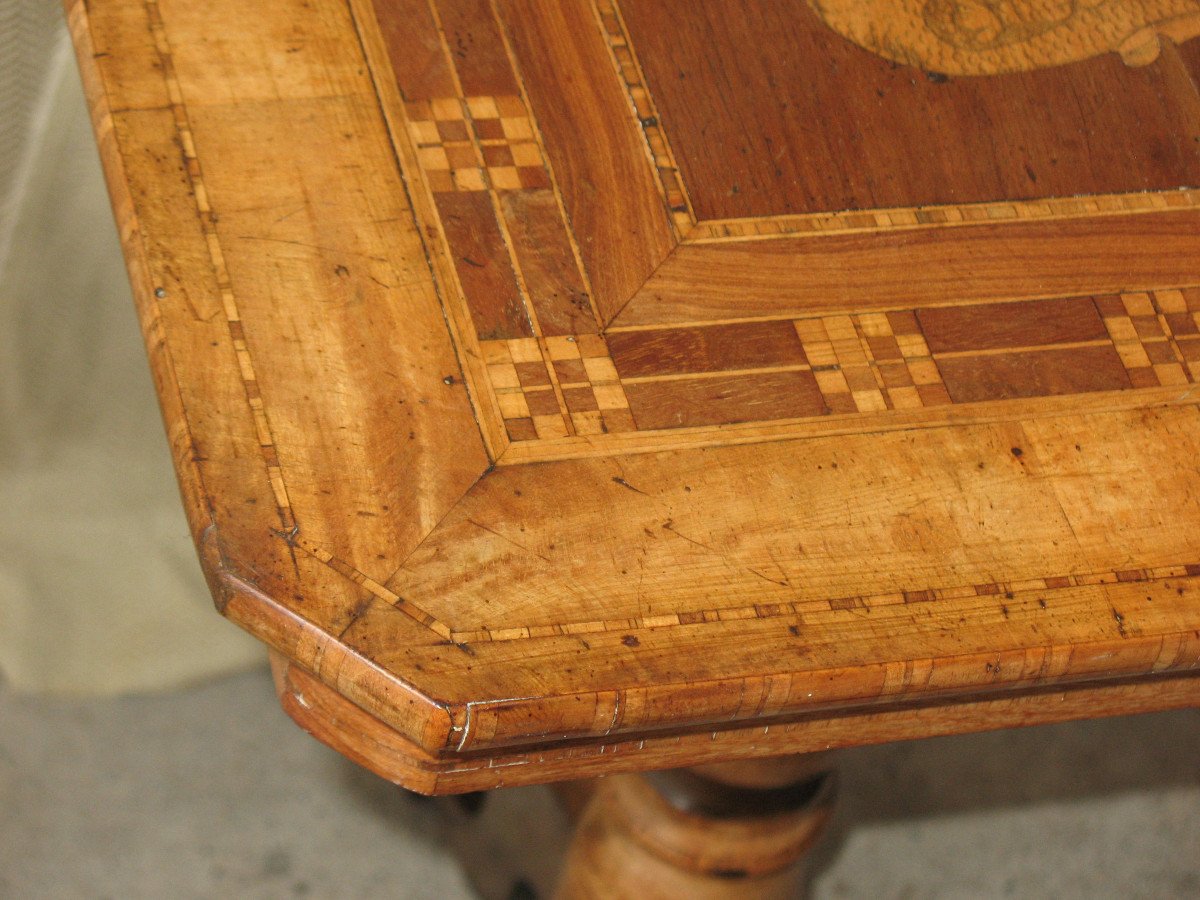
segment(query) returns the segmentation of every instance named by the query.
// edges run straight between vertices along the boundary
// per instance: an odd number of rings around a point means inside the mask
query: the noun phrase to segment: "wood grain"
[[[807,359],[794,327],[786,321],[756,323],[739,323],[716,327],[611,333],[606,343],[619,374],[626,379],[642,376],[721,371],[807,363]]]
[[[1142,68],[1129,68],[1113,53],[1069,65],[981,78],[949,77],[933,66],[898,65],[860,48],[823,23],[806,0],[781,0],[769,4],[707,0],[684,4],[623,0],[622,8],[698,216],[703,219],[1147,190],[1200,185],[1200,119],[1195,116],[1196,90],[1169,54]],[[874,10],[880,24],[901,16],[901,9]],[[840,5],[827,3],[831,19]]]
[[[438,514],[438,503],[455,500],[486,465],[477,441],[459,432],[455,465],[430,467],[427,453],[449,437],[448,424],[472,422],[465,394],[442,380],[458,370],[446,338],[430,337],[419,355],[376,343],[377,334],[420,322],[431,330],[438,318],[427,283],[415,277],[422,260],[411,229],[393,216],[400,181],[381,147],[382,123],[371,111],[371,84],[352,65],[314,61],[306,66],[342,76],[341,95],[329,96],[328,81],[304,90],[294,85],[281,102],[270,78],[273,60],[246,50],[271,38],[276,24],[230,9],[236,28],[205,55],[187,42],[196,14],[170,4],[147,4],[143,18],[74,9],[77,31],[86,27],[102,41],[122,43],[124,31],[142,28],[155,52],[145,58],[140,78],[183,97],[173,109],[123,110],[111,116],[118,140],[107,166],[121,166],[134,199],[128,220],[137,227],[134,259],[145,259],[160,271],[138,285],[144,321],[190,343],[167,352],[184,391],[194,392],[171,428],[187,428],[192,438],[181,464],[197,468],[205,486],[226,485],[193,509],[193,527],[202,532],[215,525],[221,554],[253,561],[254,581],[270,591],[307,569],[314,586],[299,599],[310,618],[335,626],[359,592],[312,560],[302,560],[270,535],[294,529],[300,516],[306,535],[326,540],[359,568],[382,575],[381,554],[419,540]],[[335,52],[336,45],[320,38],[349,25],[348,16],[297,12],[312,38],[302,43],[300,57]],[[285,131],[296,160],[322,161],[309,182],[296,168],[266,154],[257,137],[274,126]],[[260,60],[243,81],[247,108],[228,106],[228,86],[211,77],[242,57]],[[339,495],[356,499],[339,513],[328,505],[329,471],[337,471]],[[407,510],[405,527],[381,532],[380,523],[390,510]],[[287,439],[311,424],[327,439],[293,445]],[[179,144],[208,159],[179,168]],[[277,328],[291,338],[276,345],[263,340],[264,332]],[[411,255],[390,260],[381,245],[408,247]],[[334,147],[356,163],[328,168]],[[320,383],[341,385],[336,392],[311,390]],[[348,126],[360,129],[354,142],[341,136]],[[121,84],[134,77],[126,59]],[[426,485],[420,497],[410,492],[412,483]],[[228,393],[218,391],[222,377],[230,378]],[[101,62],[98,82],[108,91]],[[257,480],[268,492],[250,490]],[[331,461],[341,454],[348,468]]]
[[[1194,0],[1167,0],[1163,3],[1138,0],[1082,6],[1038,7],[1026,9],[1012,3],[997,3],[964,15],[960,8],[922,5],[916,0],[900,4],[850,0],[828,0],[809,4],[829,27],[868,50],[895,62],[942,74],[989,75],[1059,66],[1108,53],[1118,54],[1129,67],[1151,64],[1172,42],[1185,41],[1200,32],[1200,5]]]
[[[919,329],[932,353],[987,350],[1103,340],[1108,336],[1099,311],[1091,298],[1079,297],[1056,302],[1042,300],[1008,304],[983,304],[970,306],[922,309],[915,312]]]
[[[423,794],[445,794],[641,770],[648,767],[667,768],[743,759],[753,760],[785,753],[807,753],[925,737],[1032,726],[1092,717],[1200,706],[1200,679],[1194,675],[1162,676],[1149,682],[1091,685],[1049,690],[1017,692],[972,701],[886,708],[871,712],[852,711],[829,717],[814,716],[757,727],[660,735],[602,743],[438,758],[430,755],[279,655],[271,654],[279,700],[287,714],[314,737],[386,779]]]
[[[442,46],[433,12],[427,0],[380,0],[378,22],[388,53],[389,61],[397,76],[405,86],[405,96],[411,100],[428,100],[455,95],[457,88]]]
[[[474,326],[480,340],[507,339],[532,336],[532,328],[521,298],[506,246],[489,197],[483,192],[448,192],[436,194],[436,202],[459,279],[467,296]]]
[[[754,605],[863,597],[896,598],[901,591],[957,587],[976,597],[973,585],[1032,578],[1123,570],[1130,555],[1146,565],[1185,564],[1192,538],[1164,523],[1188,520],[1200,503],[1200,479],[1186,461],[1199,450],[1194,407],[1072,416],[917,432],[814,438],[795,445],[789,442],[498,469],[456,508],[388,584],[466,631],[471,620],[492,630],[563,626],[569,622],[520,587],[529,580],[583,612],[575,622],[617,623],[667,616],[738,609],[737,619],[753,614]],[[1083,486],[1090,475],[1162,498],[1156,518],[1123,530],[1090,519],[1097,509]],[[537,525],[536,511],[565,493],[572,501],[553,520]],[[1169,431],[1177,445],[1170,453],[1143,445],[1140,435]],[[753,521],[722,511],[738,493],[758,511]],[[589,529],[598,515],[608,520],[604,543],[598,546]]]
[[[497,22],[492,14],[488,0],[434,0],[433,4],[453,57],[453,63],[466,96],[513,95],[519,93],[515,77],[501,41]],[[382,11],[388,9],[386,2],[379,7]],[[393,18],[384,14],[381,18]]]
[[[798,895],[805,874],[802,859],[828,824],[833,808],[833,776],[770,789],[734,789],[708,775],[688,771],[648,776],[626,775],[602,780],[576,828],[555,895],[561,900],[604,897],[613,900],[637,900],[644,897],[692,897],[698,900],[787,900]],[[779,778],[791,765],[790,759],[759,762],[764,770],[773,764]],[[744,798],[744,807],[732,798]]]
[[[1200,380],[1200,289],[1183,288],[1121,294],[906,309],[764,321],[726,322],[700,327],[644,326],[548,339],[544,348],[529,340],[487,342],[488,376],[495,384],[514,443],[501,462],[554,458],[562,454],[594,455],[680,445],[664,431],[687,431],[685,441],[717,444],[770,435],[789,436],[965,421],[989,415],[978,406],[964,418],[953,406],[1025,399],[1048,401],[1010,410],[1013,416],[1050,413],[1055,396],[1075,396],[1077,403],[1123,405],[1114,392],[1168,390],[1143,396],[1145,403],[1186,401],[1186,386]],[[564,440],[521,425],[535,401],[544,416],[576,418],[576,436]],[[623,425],[614,418],[634,401],[666,411]],[[566,406],[548,401],[549,371],[557,371]],[[576,400],[603,417],[599,423],[577,416]],[[811,371],[821,402],[807,403],[790,389],[811,395]],[[776,423],[756,431],[734,431],[738,424]],[[1091,377],[1086,364],[1093,361],[1100,367]],[[702,422],[722,430],[705,432]]]
[[[754,316],[797,316],[827,311],[838,312],[928,304],[1141,290],[1154,286],[1191,284],[1200,281],[1200,213],[1180,211],[1055,222],[1027,222],[910,230],[878,234],[783,238],[735,243],[682,245],[652,276],[613,324],[620,326],[702,322]]]
[[[285,674],[284,706],[325,741],[416,789],[434,792],[783,753],[850,743],[1193,704],[1200,656],[1200,396],[1200,248],[1191,194],[1149,194],[1135,215],[1119,197],[965,225],[971,214],[863,220],[861,234],[714,236],[676,246],[683,220],[659,123],[638,122],[632,56],[611,6],[470,0],[308,0],[269,5],[142,0],[77,0],[70,18],[191,526],[219,609],[298,666]],[[1103,77],[1115,117],[1158,70],[1176,97],[1195,52],[1164,50],[1158,69]],[[1119,165],[1097,149],[1095,177],[1141,178],[1136,154]],[[1072,150],[1085,132],[1066,130],[1050,150]],[[1154,177],[1179,161],[1166,141]]]
[[[636,122],[629,116],[627,103],[607,56],[597,23],[587,3],[539,3],[532,0],[502,0],[496,5],[509,29],[512,45],[534,111],[542,127],[548,150],[602,314],[609,320],[632,296],[645,279],[665,259],[675,242],[668,211],[660,198]],[[587,153],[574,152],[580,135],[586,135]]]
[[[685,380],[633,383],[625,387],[634,421],[640,429],[648,430],[825,415],[828,410],[811,372],[797,371]]]
[[[948,393],[955,402],[969,402],[1123,389],[1131,384],[1116,352],[1110,347],[1081,347],[1076,348],[995,355],[953,358],[940,361],[939,366]]]
[[[552,191],[544,189],[531,191],[505,191],[500,198],[502,211],[541,331],[546,336],[574,335],[597,332],[598,324],[590,302],[589,292],[576,263],[569,236],[559,215],[557,201]]]

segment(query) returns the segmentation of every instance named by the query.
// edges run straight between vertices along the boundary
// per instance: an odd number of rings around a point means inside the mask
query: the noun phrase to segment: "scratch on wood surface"
[[[466,521],[478,528],[499,538],[509,544],[516,547],[527,554],[535,556],[547,562],[552,562],[548,557],[531,549],[499,532],[492,528],[482,524],[473,519],[469,518]]]
[[[615,476],[612,479],[613,482],[627,489],[644,496],[649,496],[647,493],[627,482],[623,477]]]

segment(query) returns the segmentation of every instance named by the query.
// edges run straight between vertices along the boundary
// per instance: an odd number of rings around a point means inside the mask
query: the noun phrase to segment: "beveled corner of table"
[[[571,207],[576,162],[541,144],[524,152],[563,182],[448,183],[420,135],[441,134],[404,104],[374,6],[366,0],[249,4],[72,0],[68,11],[188,516],[218,609],[271,647],[284,709],[321,739],[416,791],[445,792],[1195,704],[1200,700],[1200,404],[1191,332],[1163,332],[1179,358],[1137,383],[1112,320],[1144,317],[1200,316],[1200,271],[1192,194],[1141,195],[1084,219],[1073,207],[1018,208],[1022,220],[931,230],[896,213],[872,244],[849,225],[814,254],[809,297],[782,263],[817,246],[790,232],[752,241],[688,216],[653,165],[640,170],[629,195],[606,195],[634,231],[593,223],[604,269],[583,250],[539,258],[549,279],[570,262],[591,278],[597,321],[583,325],[565,308],[558,333],[527,335],[489,300],[528,286],[493,285],[496,246],[468,221],[474,210],[533,227]],[[929,298],[945,286],[903,287],[913,257],[936,269],[971,243],[1026,247],[1051,274],[1012,287],[1044,354],[1067,354],[1040,390],[1004,397],[982,375],[998,349],[953,344],[989,289],[947,312]],[[636,368],[665,349],[638,334],[727,326],[790,356],[743,395],[731,381],[701,396],[680,375]],[[841,319],[853,334],[915,347],[913,323],[945,343],[947,382],[878,386],[878,396],[831,390],[815,353],[837,353]],[[494,53],[517,53],[499,26],[523,12],[552,34],[591,3],[536,10],[516,1],[498,6]],[[607,118],[613,159],[645,164],[646,119]],[[873,301],[858,269],[839,299],[820,293],[873,253],[896,293],[889,305]],[[1049,235],[1076,243],[1086,304],[1040,248]],[[736,313],[722,277],[757,271],[765,306]],[[580,58],[621,47],[623,23],[596,5],[601,28]],[[508,142],[532,147],[533,100],[503,120]],[[1013,262],[999,262],[988,279],[1015,278]],[[778,229],[811,227],[793,216]]]

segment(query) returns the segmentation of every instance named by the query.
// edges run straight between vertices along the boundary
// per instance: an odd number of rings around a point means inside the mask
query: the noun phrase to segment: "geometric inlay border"
[[[483,354],[511,441],[518,442],[600,434],[916,409],[967,403],[1183,385],[1200,381],[1200,286],[1149,292],[923,308],[726,324],[645,328],[549,338],[482,342]]]
[[[1200,577],[1200,564],[1183,564],[1131,570],[1109,571],[909,591],[901,591],[819,600],[769,603],[632,618],[588,621],[559,625],[523,626],[499,629],[454,632],[453,639],[460,643],[495,642],[564,635],[583,635],[755,619],[769,619],[853,610],[864,611],[881,607],[962,599],[973,597],[995,597],[1003,609],[1003,600],[1012,600],[1017,593],[1032,591],[1054,591],[1067,588],[1124,583],[1149,583],[1167,579]],[[1118,628],[1123,628],[1123,619],[1118,612],[1114,617]]]
[[[590,620],[565,623],[459,630],[453,628],[319,547],[301,538],[293,544],[366,589],[372,596],[400,610],[453,644],[493,643],[563,636],[582,636],[751,620],[794,619],[812,615],[846,612],[860,614],[878,608],[949,601],[980,597],[994,598],[1002,614],[1007,614],[1006,601],[1015,600],[1017,594],[1031,592],[1053,592],[1071,588],[1129,583],[1146,584],[1184,578],[1200,578],[1200,563],[1089,572],[1003,581],[892,591],[815,600],[781,601],[635,617]],[[1112,612],[1118,630],[1124,630],[1124,618],[1118,610]],[[759,578],[782,587],[787,585],[755,570]],[[1049,606],[1047,598],[1038,598],[1043,609]]]
[[[461,336],[478,358],[476,402],[485,403],[504,441],[523,446],[520,460],[536,459],[538,442],[757,423],[789,423],[990,402],[1182,385],[1200,381],[1200,289],[1192,286],[1135,293],[915,308],[770,319],[753,318],[709,324],[603,328],[567,209],[502,28],[470,45],[486,78],[465,89],[447,32],[434,14],[427,43],[439,46],[450,78],[437,95],[403,100],[403,140],[409,141],[457,283],[447,294],[466,311],[471,331]],[[1200,189],[697,222],[615,0],[591,0],[590,8],[620,81],[678,240],[683,244],[922,227],[931,228],[1011,220],[1088,217],[1200,207]]]

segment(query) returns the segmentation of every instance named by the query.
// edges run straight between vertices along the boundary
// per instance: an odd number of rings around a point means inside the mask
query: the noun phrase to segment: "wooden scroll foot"
[[[822,832],[832,810],[834,778],[824,754],[748,762],[720,764],[666,772],[615,776],[601,780],[576,829],[556,896],[561,900],[644,900],[688,897],[696,900],[790,898],[801,892],[805,873],[804,856]]]

